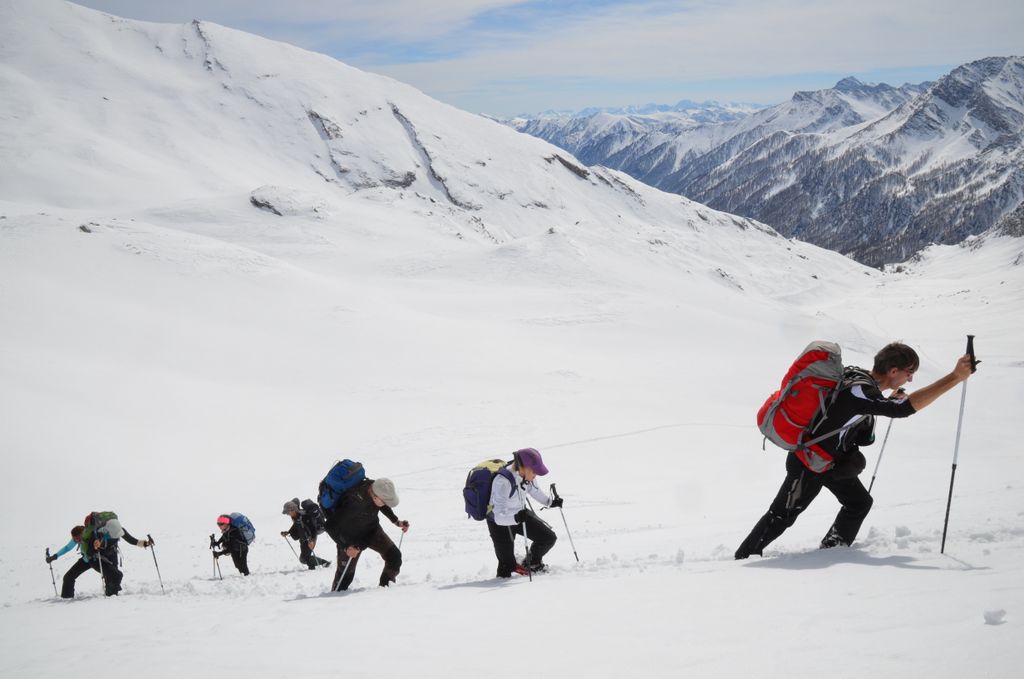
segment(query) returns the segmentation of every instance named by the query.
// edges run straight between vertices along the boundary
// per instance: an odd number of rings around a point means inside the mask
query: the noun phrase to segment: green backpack
[[[92,512],[85,517],[84,523],[85,529],[83,532],[80,544],[80,551],[82,555],[88,559],[94,551],[92,542],[97,538],[111,538],[118,539],[123,533],[123,529],[119,530],[118,535],[114,536],[110,535],[101,529],[106,527],[109,521],[118,519],[117,514],[112,511],[102,511],[100,512]]]

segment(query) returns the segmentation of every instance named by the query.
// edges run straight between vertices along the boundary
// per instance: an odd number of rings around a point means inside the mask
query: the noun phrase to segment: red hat
[[[231,520],[229,516],[225,515],[220,515],[217,520],[218,525],[219,524],[230,524]]]

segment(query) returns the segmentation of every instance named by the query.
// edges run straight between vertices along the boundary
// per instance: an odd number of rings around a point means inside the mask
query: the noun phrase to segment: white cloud
[[[483,48],[458,58],[433,63],[378,65],[376,69],[431,91],[457,81],[464,90],[470,82],[560,76],[618,79],[664,79],[690,80],[760,77],[817,71],[855,71],[958,62],[981,56],[1022,51],[1019,28],[1024,26],[1024,3],[939,1],[910,0],[898,3],[874,1],[856,3],[791,0],[784,2],[745,2],[721,3],[666,15],[645,16],[635,11],[616,12],[568,26],[559,26],[531,35],[506,36],[490,48]]]
[[[1014,0],[863,0],[708,0],[539,3],[526,0],[345,0],[340,2],[247,0],[140,2],[127,0],[84,0],[87,5],[129,17],[163,21],[184,21],[196,16],[330,54],[352,65],[388,75],[463,108],[497,113],[611,103],[628,90],[631,102],[664,99],[667,88],[677,87],[678,97],[700,97],[701,82],[734,80],[739,89],[727,98],[766,101],[765,95],[774,91],[779,101],[795,89],[785,78],[808,73],[848,74],[962,63],[985,56],[1023,53],[1024,3]],[[497,24],[486,12],[506,11],[515,23]],[[605,100],[594,99],[602,82],[608,90]],[[765,83],[774,78],[776,91]]]
[[[424,41],[447,35],[462,29],[481,12],[524,4],[528,0],[379,0],[372,2],[365,0],[288,0],[177,0],[173,3],[162,0],[78,0],[78,4],[124,17],[150,21],[182,23],[194,19],[206,20],[245,30],[254,30],[246,27],[262,26],[261,35],[279,38],[283,32],[299,37],[304,35],[314,37],[314,41],[329,38],[340,40],[385,38],[391,41]]]

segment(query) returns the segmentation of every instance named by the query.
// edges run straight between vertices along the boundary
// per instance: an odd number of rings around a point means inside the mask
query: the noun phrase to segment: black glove
[[[550,503],[549,507],[554,508],[559,508],[563,506],[563,497],[555,497]]]
[[[518,523],[523,523],[528,515],[528,510],[522,509],[514,515],[514,520]]]
[[[151,546],[155,545],[155,541],[151,536],[147,536],[147,540],[146,540],[148,548],[149,547],[153,547]]]
[[[840,455],[835,458],[834,465],[832,472],[833,477],[837,479],[845,479],[854,478],[860,474],[866,468],[866,460],[864,455],[858,450],[854,450]]]
[[[51,555],[45,557],[46,561],[48,564],[55,560],[58,557]]]
[[[875,421],[873,416],[869,416],[856,425],[848,435],[848,439],[858,446],[867,446],[875,443],[874,428]]]
[[[290,533],[290,531],[289,530],[285,530],[280,533],[282,537],[288,537]]]

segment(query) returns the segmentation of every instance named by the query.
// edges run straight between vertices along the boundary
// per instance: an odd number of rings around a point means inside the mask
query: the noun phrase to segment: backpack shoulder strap
[[[832,391],[826,404],[824,395],[818,394],[822,404],[817,419],[817,424],[804,433],[816,433],[817,427],[824,422],[827,417],[829,407],[833,404],[841,391],[852,387],[858,384],[865,385],[877,385],[877,383],[868,371],[856,366],[845,366],[841,380]],[[859,415],[843,426],[830,432],[815,437],[807,441],[799,440],[798,447],[806,448],[825,439],[848,430],[865,420],[870,415]]]
[[[516,485],[514,476],[507,466],[500,468],[496,473],[496,475],[500,475],[504,477],[509,482],[511,489],[510,493],[508,497],[510,498],[514,496],[516,492]]]
[[[858,424],[869,416],[867,415],[858,415],[858,416],[845,425],[840,428],[807,441],[801,441],[799,445],[800,448],[806,448],[825,439],[850,429]]]
[[[843,378],[840,385],[841,388],[849,388],[857,384],[877,386],[877,382],[869,371],[855,366],[848,366],[844,369]]]

